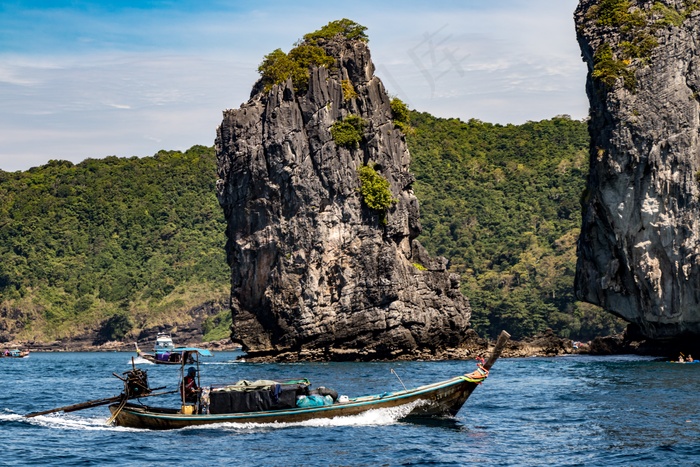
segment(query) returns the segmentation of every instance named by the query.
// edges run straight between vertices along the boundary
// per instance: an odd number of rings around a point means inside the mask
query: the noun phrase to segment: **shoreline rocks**
[[[614,355],[632,355],[653,356],[665,359],[675,360],[680,353],[700,355],[700,345],[690,338],[670,341],[657,341],[644,339],[632,329],[618,335],[597,337],[586,343],[575,343],[568,339],[557,336],[549,329],[540,334],[520,340],[509,340],[500,358],[555,357],[582,354],[595,356]],[[479,357],[487,358],[490,354],[495,342],[478,336],[473,330],[469,330],[462,346],[435,350],[423,349],[412,354],[400,353],[391,358],[380,357],[367,352],[347,350],[330,354],[309,351],[296,353],[284,353],[274,356],[243,355],[244,361],[252,363],[311,362],[344,361],[424,361],[469,360]],[[112,341],[99,346],[84,344],[76,341],[43,343],[29,342],[9,342],[0,346],[0,350],[12,348],[28,349],[32,352],[136,352],[132,342]],[[240,349],[241,345],[228,339],[218,341],[206,342],[191,341],[183,342],[183,345],[204,348],[214,351],[227,351]],[[154,340],[139,342],[140,349],[151,351]]]
[[[110,341],[100,345],[88,344],[81,340],[77,341],[57,341],[46,343],[34,342],[12,341],[4,343],[0,346],[0,350],[15,348],[26,349],[32,352],[135,352],[135,346],[133,341]],[[208,342],[194,341],[177,342],[178,346],[196,347],[216,351],[235,350],[241,348],[240,344],[233,342],[229,338],[221,340]],[[152,339],[140,341],[138,343],[140,349],[146,352],[152,352],[153,347],[155,340],[155,335]]]

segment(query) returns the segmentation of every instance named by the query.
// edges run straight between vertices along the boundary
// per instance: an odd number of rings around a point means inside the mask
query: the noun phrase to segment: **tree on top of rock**
[[[269,91],[273,85],[282,83],[291,77],[296,93],[302,93],[308,89],[309,71],[310,66],[329,67],[334,64],[334,58],[326,54],[323,48],[318,45],[318,39],[331,39],[339,35],[349,40],[359,40],[367,43],[368,38],[365,32],[367,28],[348,19],[344,19],[331,22],[317,31],[304,35],[303,40],[297,42],[287,55],[279,48],[265,56],[263,61],[257,69],[261,76],[264,91]]]

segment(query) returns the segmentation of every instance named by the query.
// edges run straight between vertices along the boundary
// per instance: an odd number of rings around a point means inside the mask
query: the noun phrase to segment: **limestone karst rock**
[[[419,351],[459,346],[467,332],[471,311],[467,299],[460,293],[458,276],[448,272],[445,258],[431,259],[415,237],[420,233],[419,206],[411,188],[414,179],[409,170],[410,157],[403,134],[393,122],[390,99],[375,72],[366,40],[337,35],[313,40],[334,60],[332,66],[309,66],[308,89],[295,88],[292,78],[270,87],[262,79],[254,87],[250,100],[238,109],[226,110],[217,134],[218,196],[227,220],[227,254],[232,276],[233,337],[242,343],[249,356],[281,356],[287,359],[366,360],[400,357]],[[369,208],[359,193],[358,169],[368,164],[388,180],[394,203],[385,213]],[[363,123],[360,144],[336,144],[332,134],[333,125],[351,116],[361,117]]]
[[[643,336],[659,339],[700,334],[700,139],[700,61],[697,39],[700,35],[700,8],[696,3],[679,0],[650,1],[634,0],[581,0],[575,14],[578,41],[589,70],[586,87],[590,105],[590,173],[586,192],[582,195],[583,219],[578,248],[576,283],[577,295],[582,300],[599,305],[638,326]]]

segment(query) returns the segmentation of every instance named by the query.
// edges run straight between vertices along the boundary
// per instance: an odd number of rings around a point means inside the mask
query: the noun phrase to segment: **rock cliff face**
[[[409,171],[410,156],[402,133],[394,126],[390,101],[380,80],[376,77],[366,42],[336,37],[317,42],[336,62],[330,67],[311,66],[307,92],[295,92],[291,79],[266,91],[260,81],[254,88],[251,99],[236,110],[226,110],[216,138],[219,176],[218,197],[227,219],[227,251],[232,277],[233,338],[242,342],[249,356],[271,356],[292,359],[362,360],[396,358],[414,352],[460,346],[468,328],[471,311],[467,299],[460,293],[458,276],[447,272],[445,258],[431,259],[415,238],[420,233],[419,206],[410,186],[414,180]],[[385,215],[367,207],[359,194],[358,168],[371,165],[388,181],[395,203]],[[352,149],[335,143],[331,133],[332,125],[352,114],[365,120],[361,143]],[[349,82],[357,96],[343,96]]]
[[[700,334],[700,139],[700,60],[699,56],[700,11],[682,0],[648,1],[581,0],[575,13],[578,41],[589,70],[586,88],[590,103],[590,172],[587,189],[583,196],[583,222],[579,241],[576,283],[577,295],[582,300],[599,305],[638,326],[644,336],[657,339]]]

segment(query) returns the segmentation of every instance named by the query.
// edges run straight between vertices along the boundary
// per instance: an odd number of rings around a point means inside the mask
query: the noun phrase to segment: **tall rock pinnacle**
[[[575,13],[578,41],[589,70],[586,89],[590,102],[590,172],[587,189],[582,198],[583,218],[578,250],[576,289],[580,299],[599,305],[638,326],[642,334],[650,338],[667,338],[700,334],[700,53],[700,5],[680,0],[581,0]]]
[[[403,134],[394,123],[390,98],[375,75],[363,27],[344,19],[309,35],[288,54],[278,50],[268,55],[261,66],[262,79],[254,86],[250,100],[238,109],[226,110],[215,141],[218,160],[218,197],[227,219],[227,254],[232,276],[233,337],[242,342],[249,356],[274,357],[282,355],[287,359],[365,360],[402,357],[416,351],[458,346],[464,339],[471,313],[467,299],[460,293],[458,277],[447,272],[445,258],[431,259],[415,238],[420,232],[419,207],[410,185],[415,181],[409,170],[410,157]],[[383,204],[376,205],[375,195],[384,193]],[[286,67],[293,70],[286,75],[278,71]],[[360,172],[370,177],[361,183]]]

